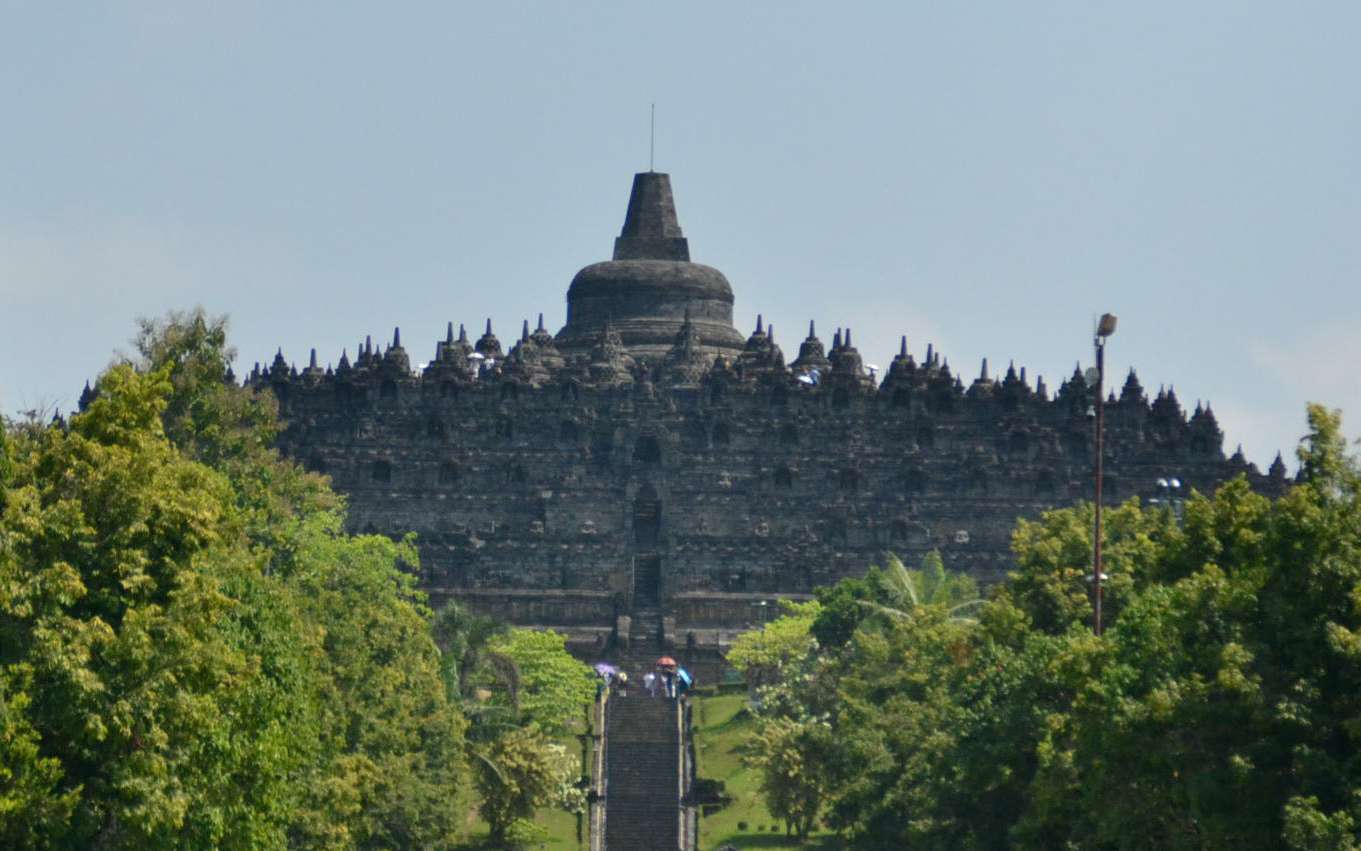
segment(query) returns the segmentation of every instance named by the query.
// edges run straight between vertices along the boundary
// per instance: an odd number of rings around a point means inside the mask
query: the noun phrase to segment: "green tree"
[[[0,660],[7,684],[23,683],[27,699],[7,698],[7,710],[25,715],[15,729],[31,731],[18,742],[36,743],[45,779],[60,765],[61,777],[49,791],[48,814],[69,810],[69,819],[49,818],[36,829],[17,820],[0,821],[0,833],[19,847],[46,845],[280,847],[290,810],[290,775],[306,761],[306,744],[294,741],[279,720],[307,714],[307,685],[287,676],[304,647],[283,637],[291,626],[287,615],[246,617],[243,596],[272,597],[273,583],[262,575],[245,541],[227,484],[217,473],[182,458],[166,440],[160,422],[167,382],[164,373],[140,374],[118,365],[99,379],[100,398],[66,428],[31,429],[13,434],[11,481],[0,529]]]
[[[1152,567],[1161,580],[1133,596],[1105,641],[1076,641],[1055,666],[1075,686],[1071,708],[1052,722],[1040,747],[1032,809],[1017,827],[1018,845],[1037,848],[1076,842],[1111,848],[1158,847],[1310,848],[1355,846],[1357,802],[1361,784],[1357,733],[1361,719],[1361,642],[1361,515],[1356,464],[1347,454],[1337,415],[1311,405],[1310,432],[1299,451],[1305,482],[1274,503],[1252,493],[1241,479],[1226,485],[1211,499],[1195,498],[1187,506],[1184,538],[1173,540]]]
[[[320,741],[314,779],[307,787],[293,839],[300,844],[385,848],[439,848],[452,846],[461,832],[460,815],[466,805],[468,788],[463,751],[466,725],[456,703],[451,701],[442,676],[440,654],[429,629],[430,615],[411,575],[399,566],[416,562],[412,542],[396,543],[382,536],[346,536],[338,513],[321,512],[295,522],[284,537],[289,542],[288,557],[279,561],[277,574],[300,599],[308,627],[321,637],[322,652],[315,661],[323,678],[318,693]]]
[[[965,720],[963,709],[949,698],[957,667],[968,660],[961,652],[976,625],[950,617],[943,606],[925,606],[855,633],[838,660],[837,700],[829,715],[842,753],[826,762],[836,770],[827,821],[859,848],[929,847],[948,834],[951,825],[942,823],[940,812],[931,812],[939,791],[936,780],[950,774],[945,770]]]
[[[229,367],[236,354],[227,344],[227,323],[224,317],[211,317],[199,308],[185,313],[172,313],[160,319],[139,319],[135,345],[139,358],[132,364],[142,373],[160,372],[170,381],[161,417],[166,436],[186,456],[209,466],[228,477],[250,539],[269,557],[287,552],[289,543],[282,537],[288,528],[284,522],[313,512],[339,509],[340,503],[325,477],[306,472],[273,448],[281,428],[276,401],[271,393],[256,393],[235,385]]]
[[[772,815],[784,821],[789,829],[800,839],[805,838],[815,827],[826,799],[830,777],[825,767],[836,751],[831,726],[825,719],[774,717],[761,723],[747,750],[746,762],[761,772],[760,790]]]
[[[270,400],[230,383],[221,324],[197,315],[143,328],[140,362],[114,365],[96,384],[94,401],[66,427],[8,425],[0,444],[0,844],[6,847],[451,848],[459,832],[468,786],[461,715],[445,684],[427,610],[408,569],[417,563],[411,543],[345,535],[339,501],[321,478],[303,472],[268,448],[278,426]]]
[[[1353,800],[1348,810],[1326,815],[1319,810],[1319,800],[1314,797],[1301,798],[1296,796],[1288,802],[1285,809],[1285,821],[1284,836],[1286,846],[1293,851],[1359,851],[1361,844],[1357,839],[1358,833],[1357,826],[1361,816],[1361,801]]]
[[[441,666],[451,698],[461,702],[467,707],[475,702],[474,690],[477,682],[506,677],[496,674],[492,669],[502,669],[514,663],[496,656],[490,645],[493,639],[509,630],[509,625],[490,617],[478,614],[451,600],[438,612],[432,625],[432,632],[441,651]],[[512,676],[518,683],[518,672]]]
[[[1091,627],[1092,608],[1091,589],[1094,513],[1091,504],[1047,511],[1037,521],[1019,519],[1011,540],[1017,566],[1001,591],[1025,614],[1035,628],[1051,634],[1062,634],[1077,624]],[[1172,511],[1145,511],[1134,498],[1103,513],[1103,610],[1105,622],[1114,623],[1125,603],[1145,582],[1162,577],[1159,561],[1181,536]],[[1191,502],[1196,503],[1199,497],[1193,494]]]
[[[41,732],[30,720],[27,714],[32,699],[25,689],[30,688],[31,669],[28,665],[13,665],[0,672],[0,843],[9,848],[33,848],[45,844],[53,837],[62,835],[79,798],[79,789],[62,789],[62,766],[57,758],[43,755],[41,749]]]
[[[776,682],[785,668],[815,652],[818,646],[810,631],[821,610],[821,604],[816,600],[801,602],[781,600],[782,615],[757,629],[741,633],[734,641],[726,655],[727,662],[746,677],[749,686],[753,689]]]
[[[510,660],[515,665],[516,679],[514,696],[505,692],[506,699],[513,699],[523,723],[532,723],[552,738],[566,735],[579,727],[586,708],[594,698],[596,688],[594,674],[590,668],[570,655],[565,648],[565,636],[549,630],[535,630],[514,628],[493,637],[488,646],[489,650]]]
[[[491,741],[474,764],[478,788],[481,793],[479,810],[489,826],[491,843],[496,847],[507,847],[516,823],[531,820],[536,809],[552,805],[578,812],[584,803],[580,790],[576,788],[577,764],[564,745],[550,739],[532,723],[526,726],[509,728]]]
[[[1186,502],[1183,524],[1168,511],[1127,503],[1111,511],[1107,529],[1108,631],[1098,639],[1089,628],[1090,507],[1080,505],[1019,524],[1014,540],[1018,568],[986,603],[973,605],[974,620],[951,617],[948,605],[924,604],[934,571],[879,570],[819,592],[821,609],[811,628],[820,649],[784,666],[780,684],[762,691],[753,753],[774,758],[773,744],[801,721],[825,718],[833,747],[818,757],[825,781],[826,821],[855,848],[1094,848],[1357,848],[1361,822],[1361,471],[1347,453],[1336,414],[1311,406],[1309,435],[1301,447],[1302,483],[1274,502],[1254,493],[1242,478]]]
[[[839,648],[848,642],[856,630],[866,623],[880,623],[887,619],[900,618],[922,605],[944,606],[961,615],[976,605],[980,599],[976,583],[966,575],[946,572],[939,553],[933,550],[924,557],[921,568],[916,570],[907,569],[898,557],[891,553],[886,554],[885,567],[870,566],[863,578],[846,578],[828,588],[817,589],[817,597],[821,607],[811,627],[811,633],[822,647]]]
[[[471,723],[467,736],[467,747],[479,796],[479,810],[490,827],[490,841],[498,847],[516,847],[528,843],[541,832],[531,820],[537,808],[551,806],[578,813],[585,809],[585,790],[579,783],[580,765],[560,740],[583,725],[585,710],[595,696],[595,674],[565,650],[565,637],[555,632],[508,628],[451,604],[437,618],[435,632],[445,652],[444,678],[451,692],[457,694]]]
[[[798,616],[739,642],[733,649],[744,662],[774,661],[779,673],[777,681],[759,690],[756,731],[749,743],[747,761],[761,767],[766,803],[786,818],[794,832],[810,829],[825,807],[829,823],[863,847],[901,847],[910,819],[894,815],[903,811],[905,790],[925,788],[904,783],[904,766],[913,764],[913,751],[925,741],[938,750],[958,713],[950,706],[946,689],[950,668],[970,659],[968,644],[976,623],[962,612],[978,607],[976,587],[949,575],[937,559],[928,557],[921,570],[909,570],[891,556],[883,569],[871,568],[865,577],[848,579],[820,592],[818,602],[801,607]],[[924,753],[917,751],[915,765],[926,764]],[[914,683],[910,695],[894,690]],[[920,772],[912,776],[921,781],[930,775]]]
[[[296,631],[318,642],[309,662],[316,679],[311,695],[316,717],[310,763],[289,833],[293,843],[319,847],[445,847],[455,841],[469,786],[463,754],[464,719],[442,676],[443,659],[430,633],[431,615],[410,574],[419,564],[414,546],[375,536],[350,536],[344,533],[344,515],[325,478],[305,472],[271,448],[280,428],[274,398],[238,387],[230,379],[231,349],[226,346],[226,322],[197,311],[141,322],[136,344],[140,369],[166,373],[171,386],[160,418],[169,437],[183,453],[218,470],[227,479],[246,534],[269,574],[282,583],[299,613]]]

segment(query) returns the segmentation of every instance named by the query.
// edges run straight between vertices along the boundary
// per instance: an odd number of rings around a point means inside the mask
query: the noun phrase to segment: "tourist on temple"
[[[685,668],[678,668],[676,674],[676,690],[679,695],[684,695],[693,685],[694,680],[691,674]]]

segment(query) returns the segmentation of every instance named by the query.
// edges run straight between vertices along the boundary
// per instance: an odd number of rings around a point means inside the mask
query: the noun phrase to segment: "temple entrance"
[[[634,503],[633,514],[633,535],[635,549],[639,551],[652,550],[656,548],[659,537],[661,508],[656,492],[650,485],[645,485],[639,491]]]
[[[657,606],[660,602],[660,590],[661,580],[660,557],[656,551],[660,536],[661,504],[655,489],[650,485],[644,485],[637,494],[633,507],[634,583],[634,606],[644,608]]]
[[[641,554],[635,557],[634,566],[634,609],[656,608],[660,603],[661,565],[660,556],[653,554]]]

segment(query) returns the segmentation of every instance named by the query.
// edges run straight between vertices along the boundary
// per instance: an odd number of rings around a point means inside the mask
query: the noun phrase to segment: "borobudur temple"
[[[335,368],[292,368],[280,352],[268,368],[255,367],[247,383],[277,396],[285,422],[281,450],[330,479],[348,497],[353,531],[419,536],[421,584],[436,602],[452,597],[518,624],[555,625],[587,653],[641,635],[698,650],[720,648],[733,631],[764,617],[774,596],[800,596],[897,552],[909,565],[934,548],[950,567],[989,582],[1002,576],[1010,564],[1009,539],[1016,519],[1091,497],[1093,490],[1093,393],[1079,371],[1052,390],[1010,366],[995,378],[986,365],[967,381],[929,348],[920,362],[903,346],[883,376],[868,373],[848,329],[835,331],[827,348],[811,323],[791,362],[761,318],[745,338],[733,325],[733,290],[721,271],[691,261],[666,173],[637,174],[612,259],[579,270],[567,291],[567,322],[556,334],[526,321],[508,349],[494,334],[490,320],[476,340],[451,323],[428,363],[416,371],[397,331],[385,349],[364,341],[352,361],[344,352]],[[1237,453],[1226,459],[1214,413],[1200,405],[1188,416],[1171,390],[1149,398],[1132,371],[1106,403],[1104,502],[1155,496],[1156,479],[1174,473],[1189,488],[1205,491],[1240,473],[1265,494],[1283,491],[1287,481],[1280,457],[1264,475]]]

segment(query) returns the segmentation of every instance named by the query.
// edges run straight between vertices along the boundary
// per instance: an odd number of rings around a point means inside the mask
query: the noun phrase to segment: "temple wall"
[[[934,548],[949,566],[988,582],[1001,578],[1010,565],[1009,540],[1016,519],[1091,497],[1090,421],[1077,406],[1023,392],[1005,401],[997,388],[935,402],[926,390],[850,389],[771,382],[667,389],[647,383],[602,387],[469,382],[452,394],[433,381],[404,376],[394,382],[376,370],[350,378],[274,381],[287,425],[281,448],[313,469],[325,472],[350,501],[350,524],[355,531],[419,536],[422,584],[438,595],[459,595],[517,623],[604,624],[634,606],[640,556],[655,559],[658,601],[684,625],[721,626],[751,617],[751,595],[806,594],[843,576],[856,575],[892,550],[911,565]],[[1190,488],[1209,490],[1236,473],[1248,473],[1260,490],[1284,485],[1222,454],[1218,439],[1198,442],[1183,416],[1155,418],[1143,401],[1109,405],[1106,499],[1155,496],[1155,479],[1176,475]],[[638,521],[643,503],[656,503],[657,518]]]
[[[644,635],[703,636],[707,647],[719,647],[775,596],[806,595],[896,553],[911,565],[934,548],[949,566],[989,583],[1003,577],[1011,564],[1009,540],[1017,519],[1093,497],[1092,394],[1080,373],[1061,383],[1054,394],[1011,369],[998,381],[982,373],[967,387],[930,348],[919,366],[903,345],[879,383],[868,373],[847,329],[825,350],[812,327],[790,363],[760,319],[746,341],[731,324],[733,291],[721,271],[690,262],[667,174],[637,174],[613,259],[578,271],[568,291],[568,324],[556,335],[525,323],[519,341],[504,353],[490,323],[475,344],[451,325],[418,376],[397,334],[384,352],[365,340],[353,365],[344,354],[334,371],[312,362],[300,374],[279,353],[267,369],[255,368],[247,383],[278,398],[287,426],[279,446],[348,495],[352,530],[395,536],[416,533],[421,555],[420,580],[437,601],[453,596],[513,622],[568,626],[574,643],[589,645],[622,623]],[[1264,477],[1238,454],[1226,459],[1214,415],[1200,406],[1188,419],[1171,391],[1147,400],[1133,373],[1107,407],[1104,501],[1156,497],[1160,477],[1204,492],[1241,473],[1262,493],[1279,494],[1287,485],[1280,458]]]

